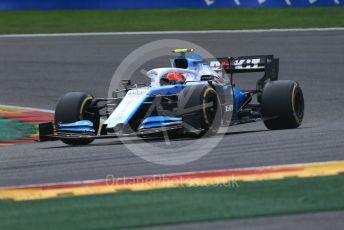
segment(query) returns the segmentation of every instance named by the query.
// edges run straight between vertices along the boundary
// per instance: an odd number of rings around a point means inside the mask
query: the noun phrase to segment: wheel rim
[[[304,113],[304,102],[303,95],[300,89],[301,88],[296,88],[294,95],[294,112],[300,123],[302,121]]]
[[[90,98],[86,98],[83,105],[82,106],[80,113],[81,113],[80,119],[83,120],[89,120],[93,122],[93,126],[95,130],[96,135],[97,134],[99,130],[99,121],[97,117],[97,113],[96,115],[94,111],[91,111],[86,108],[89,106],[93,99],[93,97],[88,97]]]
[[[205,119],[208,125],[212,125],[214,121],[218,109],[217,106],[217,96],[213,93],[212,93],[206,97],[204,101],[204,110],[206,118],[207,119]]]

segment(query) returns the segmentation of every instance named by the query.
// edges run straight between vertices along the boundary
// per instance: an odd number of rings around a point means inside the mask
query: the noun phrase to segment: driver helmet
[[[173,73],[168,73],[164,79],[162,79],[165,83],[170,84],[185,84],[186,82],[185,76],[181,73],[171,72]]]

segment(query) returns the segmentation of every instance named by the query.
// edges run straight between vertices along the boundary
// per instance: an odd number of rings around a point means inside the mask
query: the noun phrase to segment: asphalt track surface
[[[108,85],[117,66],[132,50],[150,41],[167,38],[183,39],[198,44],[217,56],[235,56],[257,54],[273,54],[280,58],[280,79],[290,79],[299,81],[304,91],[306,108],[304,121],[301,128],[293,130],[269,131],[260,123],[231,127],[217,147],[208,154],[195,162],[174,166],[166,166],[150,163],[138,157],[127,149],[120,141],[114,140],[97,141],[86,147],[69,147],[59,142],[29,144],[0,148],[0,186],[9,186],[82,180],[103,179],[109,174],[117,177],[221,169],[340,160],[344,160],[344,75],[344,31],[308,32],[288,32],[220,34],[136,35],[102,36],[15,38],[0,38],[0,104],[6,104],[35,107],[46,109],[53,109],[59,97],[68,91],[88,91],[99,97],[106,96]],[[254,86],[254,80],[251,75],[246,78],[238,76],[238,83],[246,89]],[[177,140],[172,145],[188,145],[192,140]],[[157,61],[151,66],[159,67],[166,65],[166,61]],[[128,140],[127,144],[140,145],[139,140]],[[157,141],[156,145],[165,146],[163,141]],[[189,157],[186,152],[182,157]]]

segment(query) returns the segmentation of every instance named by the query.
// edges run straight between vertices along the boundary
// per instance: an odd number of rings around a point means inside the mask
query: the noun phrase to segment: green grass
[[[285,9],[193,9],[167,10],[131,10],[103,11],[0,11],[0,34],[35,33],[86,32],[133,31],[187,30],[211,30],[276,28],[296,28],[319,27],[344,27],[344,7],[330,8],[307,8]]]
[[[128,192],[115,194],[32,201],[18,202],[0,201],[0,229],[30,229],[34,230],[45,229],[109,229],[182,223],[265,216],[344,209],[344,175],[335,176],[301,179],[294,178],[292,179],[246,183],[239,183],[239,187],[202,187],[167,189],[141,192]]]

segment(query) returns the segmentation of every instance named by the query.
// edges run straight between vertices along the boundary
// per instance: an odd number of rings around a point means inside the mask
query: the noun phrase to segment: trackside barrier
[[[304,7],[322,7],[337,6],[344,7],[344,0],[0,0],[0,10],[51,10],[74,9],[154,9],[190,8],[281,8]]]

